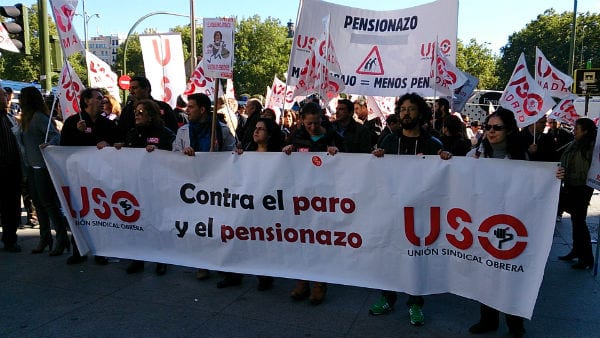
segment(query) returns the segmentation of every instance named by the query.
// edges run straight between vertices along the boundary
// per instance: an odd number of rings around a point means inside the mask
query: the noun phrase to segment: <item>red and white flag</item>
[[[86,51],[85,50],[84,46],[77,33],[73,24],[74,15],[75,17],[78,0],[49,0],[59,36],[64,57],[67,58],[74,53]]]
[[[328,15],[323,19],[324,31],[322,38],[313,43],[310,53],[303,67],[300,71],[300,76],[294,94],[296,96],[318,93],[326,103],[337,97],[339,93],[343,91],[345,87],[342,81],[339,77],[333,76],[332,74],[340,74],[341,70],[329,32],[329,26],[330,16]]]
[[[204,64],[203,60],[201,60],[192,74],[188,82],[185,90],[183,95],[190,95],[196,93],[202,93],[207,95],[212,100],[214,97],[215,88],[215,84],[214,79],[205,76],[204,68]],[[220,85],[219,90],[219,97],[223,94],[222,88]]]
[[[0,24],[0,49],[3,49],[9,51],[18,53],[20,51],[19,50],[14,43],[10,37],[8,32],[4,26]]]
[[[231,78],[227,78],[226,85],[225,99],[226,98],[231,98],[235,99],[236,98],[234,86],[233,81]]]
[[[117,76],[111,69],[109,65],[92,53],[86,51],[86,60],[89,80],[91,87],[104,88],[119,102],[121,102],[119,90],[117,83]]]
[[[58,88],[58,95],[64,121],[69,117],[69,116],[80,113],[79,101],[81,92],[85,88],[78,76],[67,60],[65,60],[64,65],[59,78],[60,80]]]
[[[430,73],[430,77],[433,81],[433,88],[442,93],[446,94],[450,94],[454,92],[454,90],[462,86],[467,80],[467,76],[450,61],[445,56],[441,51],[438,45],[436,43],[436,57],[432,58],[432,69]],[[433,66],[435,61],[435,67]]]
[[[284,104],[286,100],[286,96],[287,92],[286,83],[282,81],[275,76],[273,82],[272,86],[270,87],[270,91],[268,91],[268,99],[266,102],[265,106],[269,108],[283,108]]]
[[[539,48],[536,47],[535,74],[535,79],[539,85],[553,97],[563,98],[569,96],[571,92],[570,88],[573,83],[573,78],[555,68],[546,58]]]
[[[369,96],[367,96],[368,120],[374,119],[379,117],[383,124],[388,116],[394,113],[395,97]]]
[[[574,126],[577,119],[581,117],[577,112],[574,105],[574,101],[578,98],[576,95],[572,94],[564,98],[557,104],[549,115],[548,118],[554,119],[560,121],[558,122],[569,124]]]
[[[553,107],[555,103],[550,96],[531,76],[528,72],[524,53],[521,53],[520,57],[509,81],[499,101],[500,106],[513,111],[519,127],[524,127],[535,122]]]

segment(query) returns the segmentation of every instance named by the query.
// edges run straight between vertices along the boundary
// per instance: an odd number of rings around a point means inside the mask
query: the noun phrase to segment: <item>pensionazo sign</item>
[[[345,85],[344,93],[374,96],[397,96],[407,92],[416,92],[426,96],[433,96],[429,75],[436,42],[436,38],[441,51],[454,63],[456,58],[456,46],[458,7],[458,0],[442,0],[410,8],[387,11],[375,11],[338,5],[318,0],[304,0],[302,6],[296,28],[287,83],[293,85],[298,83],[300,72],[314,44],[323,35],[322,13],[331,13],[329,31],[341,68],[341,73],[332,75],[341,78]]]

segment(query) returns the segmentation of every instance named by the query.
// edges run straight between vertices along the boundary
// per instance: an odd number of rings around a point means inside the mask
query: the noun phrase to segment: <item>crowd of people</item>
[[[40,151],[47,145],[113,147],[143,148],[147,151],[174,151],[193,157],[197,152],[232,151],[240,155],[245,151],[270,152],[326,152],[333,155],[339,152],[372,154],[372,156],[437,155],[444,161],[456,156],[538,161],[553,161],[562,163],[556,174],[564,182],[561,191],[558,222],[563,211],[571,213],[573,226],[573,250],[559,259],[567,261],[578,260],[572,267],[577,270],[591,268],[594,262],[587,225],[585,219],[593,189],[585,185],[596,137],[596,126],[590,119],[580,118],[574,127],[574,134],[555,121],[547,122],[545,115],[533,124],[519,130],[512,112],[501,107],[484,120],[468,122],[466,117],[451,112],[449,100],[438,98],[431,106],[419,94],[409,93],[398,98],[394,112],[385,119],[369,118],[369,110],[365,99],[339,98],[334,114],[328,114],[321,106],[318,98],[308,98],[300,105],[299,114],[292,109],[285,109],[280,116],[272,108],[264,108],[260,98],[251,98],[243,105],[234,100],[220,99],[216,108],[217,120],[213,121],[211,98],[199,93],[178,97],[176,110],[152,97],[150,83],[145,77],[137,76],[131,79],[129,100],[122,106],[115,98],[98,88],[85,88],[80,95],[80,113],[70,116],[61,124],[53,115],[39,90],[33,87],[23,88],[20,98],[20,111],[11,109],[9,93],[0,87],[0,136],[0,179],[3,187],[0,196],[0,210],[4,248],[7,252],[21,252],[17,239],[17,230],[21,222],[21,198],[28,212],[28,223],[39,226],[39,242],[31,254],[42,254],[47,248],[50,256],[58,256],[73,249],[66,264],[79,264],[88,258],[80,253],[73,238],[68,239],[68,226]],[[315,281],[298,281],[290,296],[297,301],[308,299],[314,306],[323,302],[327,292],[327,283]],[[469,329],[476,334],[497,330],[499,320],[499,311],[481,304],[481,320]],[[424,296],[408,295],[407,304],[411,325],[424,326]],[[389,314],[393,309],[398,297],[395,291],[382,291],[382,298],[370,307],[369,313],[373,315]],[[523,318],[507,315],[508,328],[513,336],[520,337],[525,333]],[[242,275],[226,272],[216,287],[223,288],[242,284]],[[258,276],[258,289],[263,291],[272,288],[274,278],[267,276]],[[144,261],[131,261],[126,273],[138,273],[144,270]],[[155,273],[163,276],[167,271],[167,264],[157,263]],[[209,271],[200,268],[195,276],[201,280],[209,277]],[[107,257],[95,256],[95,263],[108,264]]]

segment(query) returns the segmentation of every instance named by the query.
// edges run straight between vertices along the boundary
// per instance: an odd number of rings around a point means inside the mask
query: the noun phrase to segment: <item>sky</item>
[[[574,1],[568,0],[459,0],[458,37],[466,44],[474,37],[479,44],[489,43],[489,48],[498,55],[500,48],[506,44],[510,35],[522,29],[530,22],[547,9],[554,8],[558,13],[573,11]],[[79,36],[83,39],[83,2],[88,19],[88,36],[119,34],[126,35],[136,21],[143,16],[152,12],[161,11],[190,15],[190,0],[79,0],[77,11],[80,15],[74,19]],[[257,14],[262,18],[271,17],[279,19],[282,24],[296,20],[299,4],[299,0],[195,0],[195,18],[208,18],[234,16],[245,18]],[[328,0],[331,2],[348,6],[376,10],[389,10],[406,8],[431,2],[431,0],[377,0],[373,1],[357,0]],[[189,24],[188,18],[164,15],[157,15],[144,19],[134,31],[140,33],[146,28],[153,28],[160,32],[167,32],[170,27]],[[577,0],[577,12],[600,13],[600,0]],[[25,0],[21,2],[28,5],[38,1],[32,0]]]

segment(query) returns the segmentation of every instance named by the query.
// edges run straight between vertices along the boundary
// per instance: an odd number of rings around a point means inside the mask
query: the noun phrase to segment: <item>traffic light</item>
[[[13,6],[0,6],[0,15],[13,20],[2,22],[2,24],[9,33],[14,44],[19,49],[20,53],[28,55],[30,54],[30,42],[29,31],[28,8],[22,4],[17,4]]]

